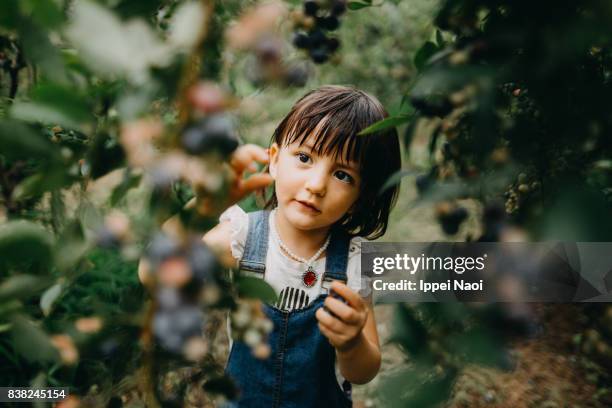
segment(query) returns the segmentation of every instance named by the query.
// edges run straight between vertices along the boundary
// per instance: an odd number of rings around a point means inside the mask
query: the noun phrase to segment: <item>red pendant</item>
[[[317,279],[317,275],[313,269],[312,267],[308,267],[308,269],[304,273],[302,277],[304,285],[308,287],[311,287],[316,283]]]

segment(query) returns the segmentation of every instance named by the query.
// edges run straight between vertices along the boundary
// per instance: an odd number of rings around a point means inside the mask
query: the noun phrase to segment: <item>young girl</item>
[[[385,234],[390,210],[398,194],[397,186],[379,193],[385,181],[400,168],[399,142],[395,128],[371,135],[357,136],[361,130],[386,117],[387,113],[375,98],[357,89],[340,86],[324,86],[307,94],[297,102],[275,131],[269,151],[253,145],[242,146],[233,155],[232,163],[237,179],[235,198],[273,182],[274,192],[264,211],[246,214],[237,206],[230,207],[220,218],[220,224],[205,235],[203,239],[226,259],[233,259],[240,272],[265,279],[279,294],[276,305],[264,305],[265,312],[275,325],[268,339],[271,349],[269,358],[261,360],[254,358],[248,346],[234,341],[226,369],[242,390],[238,404],[242,407],[350,407],[350,383],[362,384],[371,380],[379,370],[381,355],[371,300],[361,282],[360,259],[360,237],[372,239]],[[269,174],[256,174],[245,180],[240,179],[244,170],[252,169],[255,161],[269,163]]]

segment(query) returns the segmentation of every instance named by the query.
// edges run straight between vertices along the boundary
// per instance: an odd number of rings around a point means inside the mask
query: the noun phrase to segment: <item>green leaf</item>
[[[421,72],[427,62],[439,49],[437,45],[430,41],[426,41],[416,53],[414,59],[414,64],[418,71]]]
[[[239,294],[241,297],[254,298],[259,299],[267,303],[272,303],[276,302],[277,298],[276,292],[274,290],[269,284],[262,279],[256,278],[254,277],[242,276],[237,279],[237,285]]]
[[[431,101],[441,98],[445,98],[448,94],[464,87],[466,83],[476,80],[480,81],[484,81],[496,74],[492,67],[466,65],[464,66],[455,67],[451,70],[439,67],[433,67],[424,71],[416,80],[410,92],[411,98],[422,98]]]
[[[52,309],[54,303],[62,293],[63,285],[60,283],[56,283],[44,292],[40,299],[40,307],[44,315],[44,316],[48,316]]]
[[[358,135],[365,135],[373,133],[384,130],[389,128],[398,126],[402,124],[410,121],[413,115],[399,115],[401,116],[389,117],[384,119],[380,121],[373,124],[359,132]]]
[[[32,275],[20,274],[7,278],[0,286],[0,301],[5,301],[13,299],[22,299],[36,294],[43,289],[49,284],[49,279]]]
[[[160,40],[147,21],[141,18],[122,22],[116,14],[99,4],[87,1],[82,1],[74,3],[72,20],[66,31],[66,35],[80,52],[83,59],[91,69],[106,77],[125,76],[141,84],[148,79],[148,69],[152,66],[167,66],[170,62],[175,50]]]
[[[125,197],[129,190],[139,186],[142,179],[142,174],[133,174],[128,167],[124,172],[123,178],[120,184],[114,188],[110,198],[110,204],[113,208],[119,203],[121,199]]]
[[[79,123],[88,122],[93,119],[92,114],[93,107],[84,94],[74,87],[67,87],[49,83],[42,83],[33,90],[31,95],[32,101],[55,108],[55,109]]]
[[[0,14],[0,27],[2,27],[11,30],[15,29],[19,20],[19,0],[2,0],[2,11]]]
[[[91,243],[85,239],[85,233],[79,219],[75,219],[66,224],[57,239],[57,244],[54,251],[56,260],[55,263],[58,269],[66,274],[75,269],[76,263],[86,256],[91,247]]]
[[[442,33],[441,30],[437,29],[436,30],[435,34],[436,36],[436,42],[439,49],[441,49],[445,47],[446,43],[446,41],[445,41]]]
[[[29,15],[37,23],[47,28],[56,28],[63,22],[63,14],[56,1],[50,0],[20,0],[19,5],[20,3],[21,10],[24,15]]]
[[[12,198],[19,201],[25,199],[39,196],[45,192],[62,188],[71,184],[74,180],[74,178],[66,174],[64,170],[59,168],[54,168],[39,172],[32,175],[23,180],[20,184],[17,185],[13,193]]]
[[[44,76],[57,83],[67,84],[69,82],[67,77],[64,63],[60,52],[50,41],[47,34],[37,25],[30,21],[25,19],[21,19],[19,25],[19,37],[24,48],[26,59],[38,65]]]
[[[22,316],[13,317],[13,326],[11,331],[14,347],[19,354],[29,362],[50,363],[54,363],[59,361],[59,353],[51,343],[49,338],[45,332],[31,321]]]
[[[16,121],[7,120],[5,121],[0,121],[0,150],[5,157],[13,159],[26,159],[30,158],[47,160],[51,159],[56,161],[60,156],[54,145],[40,133],[36,132],[29,127]]]
[[[372,6],[371,5],[371,4],[353,1],[348,3],[347,8],[350,10],[357,10]]]
[[[156,81],[150,81],[145,85],[140,87],[136,90],[127,90],[118,98],[116,107],[121,118],[126,121],[134,120],[146,113],[157,94],[159,85]]]
[[[19,220],[20,221],[11,221],[0,226],[0,271],[6,270],[10,268],[24,268],[38,272],[49,269],[52,261],[52,239],[50,234],[38,225],[31,222]]]
[[[91,244],[83,240],[72,239],[61,243],[55,251],[56,267],[66,275],[69,275],[76,270],[74,269],[75,265],[86,256],[91,249]]]
[[[52,125],[60,125],[65,127],[78,129],[81,125],[80,123],[65,113],[58,109],[61,105],[52,106],[33,102],[16,101],[11,108],[10,115],[14,118],[29,122],[40,123]]]
[[[390,176],[379,191],[379,194],[381,194],[387,190],[389,188],[401,182],[402,178],[407,177],[405,176],[413,175],[417,174],[417,172],[413,170],[400,170]]]

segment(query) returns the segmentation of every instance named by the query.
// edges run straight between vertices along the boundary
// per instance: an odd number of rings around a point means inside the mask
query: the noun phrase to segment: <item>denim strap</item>
[[[265,274],[265,265],[268,246],[269,220],[270,211],[261,210],[261,211],[248,213],[248,217],[249,223],[243,256],[239,263],[240,270],[250,274]]]
[[[325,271],[322,284],[325,289],[329,289],[332,280],[339,280],[346,283],[347,279],[346,271],[348,262],[348,253],[350,238],[346,233],[339,229],[333,229],[330,243],[327,250]]]

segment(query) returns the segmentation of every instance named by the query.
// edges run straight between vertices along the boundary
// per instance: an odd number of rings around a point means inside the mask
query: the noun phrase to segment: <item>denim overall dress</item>
[[[271,349],[270,357],[264,360],[255,359],[247,345],[238,341],[234,341],[229,357],[226,371],[236,382],[241,391],[240,398],[237,402],[238,407],[286,408],[351,407],[350,384],[345,382],[344,390],[339,386],[335,373],[335,350],[319,330],[315,313],[318,308],[322,307],[326,294],[322,293],[309,305],[301,309],[286,312],[268,304],[263,305],[264,311],[274,325],[273,331],[269,334],[268,339]],[[264,278],[269,228],[269,211],[249,212],[249,227],[243,257],[239,263],[241,273]],[[332,280],[346,281],[346,271],[348,255],[349,237],[342,232],[333,232],[327,251],[323,281],[324,287],[328,287]]]

